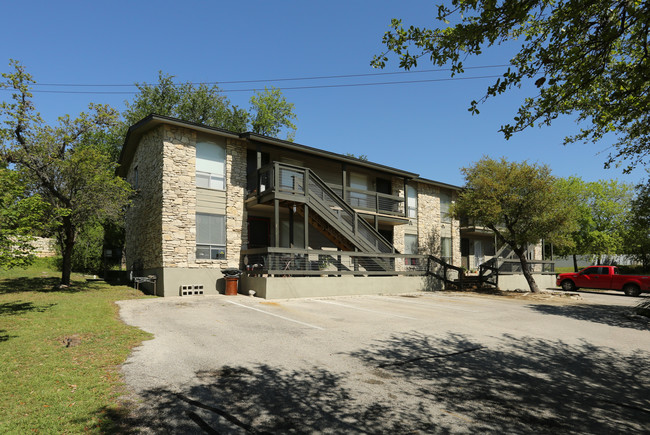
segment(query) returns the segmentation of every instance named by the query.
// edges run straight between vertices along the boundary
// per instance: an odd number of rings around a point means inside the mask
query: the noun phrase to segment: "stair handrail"
[[[306,170],[306,184],[308,187],[309,181],[313,180],[318,186],[329,194],[334,200],[338,207],[352,215],[356,224],[353,229],[354,235],[360,235],[357,226],[359,225],[363,226],[367,229],[374,235],[378,242],[382,243],[391,252],[395,252],[394,246],[387,240],[373,227],[362,218],[359,215],[351,206],[332,189],[316,174],[310,168],[302,168]],[[308,193],[311,197],[313,195],[312,191],[307,187]],[[367,242],[372,243],[374,242],[363,237]]]
[[[461,267],[450,264],[440,258],[433,255],[427,255],[427,265],[426,274],[433,276],[441,280],[445,283],[445,288],[447,288],[447,285],[452,286],[459,285],[462,290],[463,286],[463,283],[465,279],[465,269]],[[432,271],[430,266],[431,262],[439,263],[443,268],[443,274],[442,276]],[[459,274],[459,279],[457,283],[448,278],[448,269],[456,270]]]

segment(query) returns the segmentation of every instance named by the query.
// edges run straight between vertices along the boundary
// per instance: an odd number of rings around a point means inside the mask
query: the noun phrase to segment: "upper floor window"
[[[407,185],[407,216],[413,218],[417,217],[417,191],[414,186]]]
[[[197,142],[196,149],[196,186],[205,188],[225,190],[225,148],[215,143],[205,141]]]
[[[451,203],[451,197],[449,193],[445,192],[440,192],[440,206],[441,222],[446,223],[451,223],[451,218],[450,211],[449,211]]]

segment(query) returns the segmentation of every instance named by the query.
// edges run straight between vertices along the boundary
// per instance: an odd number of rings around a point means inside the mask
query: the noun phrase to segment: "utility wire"
[[[291,81],[318,80],[344,78],[365,77],[393,75],[451,71],[451,68],[445,68],[443,69],[435,69],[389,72],[354,74],[335,75],[327,76],[314,76],[287,78],[264,79],[246,80],[226,81],[204,82],[192,82],[193,85],[212,85],[235,84],[270,82]],[[138,86],[135,84],[101,84],[47,83],[36,83],[32,86],[68,87],[133,87]],[[465,67],[464,70],[494,68],[500,68],[510,66],[507,64],[489,65],[469,67]],[[179,86],[186,83],[180,83],[173,86]]]
[[[500,75],[488,75],[486,76],[461,77],[434,79],[382,82],[343,84],[320,85],[304,86],[282,87],[279,90],[298,90],[309,89],[332,88],[354,87],[375,86],[420,83],[425,83],[449,81],[472,80],[503,77]],[[119,95],[117,94],[128,95],[136,94],[139,92],[133,91],[81,91],[49,90],[30,90],[34,93],[74,94],[108,94]],[[220,89],[219,91],[223,93],[248,92],[263,90],[260,88],[248,88],[246,89]],[[2,90],[12,91],[12,89],[4,89]]]

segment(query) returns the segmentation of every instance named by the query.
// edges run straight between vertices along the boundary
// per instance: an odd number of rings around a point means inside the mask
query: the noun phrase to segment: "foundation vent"
[[[203,285],[181,285],[180,288],[180,296],[202,295],[204,294]]]

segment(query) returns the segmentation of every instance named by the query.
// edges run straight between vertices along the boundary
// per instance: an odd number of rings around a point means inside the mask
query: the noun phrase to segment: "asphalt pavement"
[[[603,293],[578,292],[578,297],[555,296],[542,299],[513,298],[462,293],[438,292],[400,295],[318,298],[267,301],[245,296],[200,296],[120,301],[120,315],[125,322],[153,333],[155,338],[136,348],[121,369],[132,394],[134,413],[123,421],[123,430],[147,433],[566,433],[648,433],[650,421],[650,327],[647,320],[630,315],[630,308],[643,299]]]

